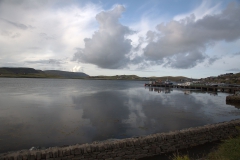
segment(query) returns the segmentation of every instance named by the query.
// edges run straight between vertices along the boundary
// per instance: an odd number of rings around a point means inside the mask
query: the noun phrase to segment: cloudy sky
[[[53,69],[78,72],[83,72],[92,76],[101,75],[107,75],[134,74],[140,76],[184,76],[198,78],[217,75],[230,72],[235,73],[240,72],[240,0],[234,0],[144,0],[51,0],[0,0],[0,67],[31,67],[36,69],[47,70]]]

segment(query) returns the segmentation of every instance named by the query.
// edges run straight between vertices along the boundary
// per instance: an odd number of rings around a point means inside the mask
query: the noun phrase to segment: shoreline
[[[55,158],[64,159],[74,159],[76,160],[96,158],[99,159],[106,159],[110,158],[117,159],[121,158],[124,159],[136,159],[150,157],[167,153],[177,151],[175,150],[185,149],[204,144],[211,142],[215,142],[221,140],[226,139],[231,136],[233,137],[238,135],[240,131],[235,128],[240,126],[240,119],[230,121],[207,125],[175,131],[164,133],[158,133],[145,136],[131,138],[111,140],[99,141],[88,144],[78,144],[69,146],[57,147],[53,147],[45,149],[29,151],[30,150],[23,150],[14,152],[0,153],[0,160],[9,158],[14,159],[38,159],[36,160],[45,159]]]
[[[6,77],[0,76],[0,78],[14,78],[18,79],[25,78],[34,79],[32,78],[37,79],[63,79],[67,80],[65,79],[70,80],[111,80],[126,81],[150,81],[148,80],[142,79],[144,80],[138,79],[103,79],[105,78],[101,79],[102,78],[96,79],[82,78],[66,78],[60,77],[56,78],[52,77]]]

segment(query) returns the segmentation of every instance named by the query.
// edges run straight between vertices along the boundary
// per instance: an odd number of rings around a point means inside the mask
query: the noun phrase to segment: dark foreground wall
[[[206,143],[224,139],[231,137],[237,136],[240,132],[237,128],[238,125],[240,128],[240,119],[232,121],[209,125],[193,128],[186,129],[178,131],[166,133],[161,133],[135,138],[131,138],[119,140],[99,142],[90,144],[75,145],[66,147],[58,147],[50,148],[45,150],[27,151],[22,151],[0,155],[0,160],[69,160],[80,160],[105,159],[109,160],[132,159],[136,159],[146,157],[177,150],[191,147]]]

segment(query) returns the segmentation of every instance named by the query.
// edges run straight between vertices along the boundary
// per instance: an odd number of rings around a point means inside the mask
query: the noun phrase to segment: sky
[[[42,70],[58,70],[78,72],[83,72],[91,76],[104,75],[108,76],[115,75],[137,75],[142,77],[159,76],[184,76],[194,78],[204,78],[210,76],[215,76],[226,73],[240,73],[240,0],[121,0],[43,0],[39,1],[35,0],[0,0],[0,67],[29,67]]]

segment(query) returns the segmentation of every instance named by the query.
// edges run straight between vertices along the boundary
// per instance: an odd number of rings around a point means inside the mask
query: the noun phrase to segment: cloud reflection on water
[[[116,81],[96,81],[66,80],[35,80],[19,80],[16,82],[26,84],[15,90],[4,85],[0,86],[5,91],[0,93],[0,99],[1,103],[0,108],[0,152],[29,148],[33,146],[42,146],[46,147],[80,143],[85,143],[113,138],[122,138],[145,135],[160,132],[164,132],[228,120],[239,118],[240,110],[224,103],[226,94],[220,92],[217,96],[212,96],[206,93],[201,93],[198,91],[190,91],[188,95],[181,90],[172,90],[168,95],[163,92],[149,92],[148,88],[145,89],[140,82]],[[17,89],[18,94],[13,94]],[[48,85],[44,83],[50,81]]]
[[[94,141],[99,140],[103,140],[109,138],[122,138],[125,133],[125,130],[130,127],[129,126],[128,124],[122,122],[127,119],[128,119],[130,112],[127,105],[126,106],[125,102],[128,98],[123,94],[116,92],[110,91],[106,91],[104,92],[100,92],[81,97],[73,97],[73,101],[76,106],[75,108],[78,109],[82,109],[83,113],[82,118],[85,119],[89,119],[90,121],[90,126],[94,127],[93,132],[94,130],[94,134],[92,134],[93,138]]]

